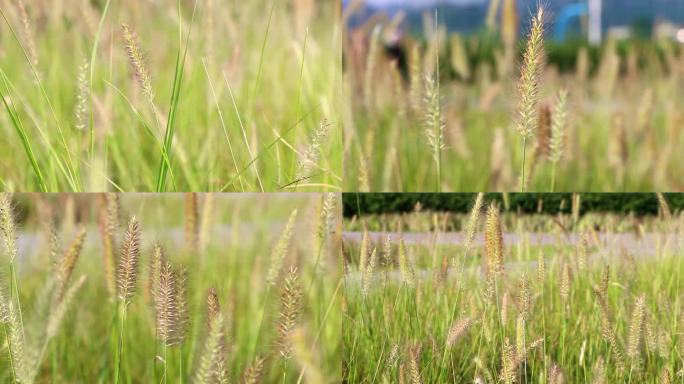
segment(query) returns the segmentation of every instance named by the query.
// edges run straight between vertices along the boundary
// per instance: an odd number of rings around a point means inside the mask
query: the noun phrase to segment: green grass
[[[21,220],[16,284],[24,327],[27,361],[33,362],[30,353],[43,342],[40,336],[51,314],[42,312],[54,273],[48,223],[54,219],[65,250],[71,242],[77,227],[86,228],[86,239],[71,282],[85,275],[85,283],[77,292],[55,337],[49,341],[42,360],[36,361],[38,369],[35,382],[115,382],[119,333],[122,340],[119,383],[146,382],[192,382],[199,368],[207,335],[207,293],[210,287],[216,289],[225,321],[226,356],[230,382],[238,382],[257,354],[266,358],[261,382],[329,382],[339,379],[341,358],[340,305],[343,286],[334,247],[339,241],[326,229],[321,247],[316,246],[320,194],[249,196],[214,195],[210,209],[204,212],[207,196],[198,196],[200,247],[194,252],[184,239],[183,195],[121,195],[121,224],[125,227],[125,215],[137,215],[142,227],[141,258],[136,292],[126,308],[125,328],[120,327],[119,302],[108,292],[103,264],[103,243],[97,227],[101,199],[96,195],[19,195],[14,195],[15,215]],[[156,342],[155,315],[151,300],[149,268],[155,241],[162,245],[170,262],[187,267],[187,285],[190,321],[183,344],[165,348],[161,342]],[[284,278],[291,265],[299,268],[302,297],[302,307],[292,334],[288,339],[294,348],[290,360],[280,357],[277,328]],[[266,284],[266,275],[272,263],[270,254],[293,209],[299,212],[281,270],[273,287]],[[8,358],[8,344],[4,332],[0,332],[0,381],[9,382],[12,374]],[[2,271],[8,270],[3,237]],[[10,286],[9,276],[1,280],[4,289]],[[336,228],[337,210],[329,230]],[[119,232],[117,244],[123,239],[123,227]]]
[[[0,152],[4,153],[0,166],[2,189],[28,191],[335,191],[340,189],[342,170],[342,139],[338,108],[340,72],[340,29],[335,8],[299,3],[290,7],[276,1],[262,0],[245,3],[213,1],[201,2],[146,3],[101,1],[74,8],[60,1],[49,7],[27,3],[29,35],[16,5],[10,2],[0,7],[3,16],[0,65],[3,74]],[[146,100],[127,57],[120,26],[123,22],[133,28],[156,97]],[[324,119],[331,123],[330,133],[314,152],[319,154],[308,175],[297,175],[298,165],[311,145],[312,138]],[[83,62],[89,63],[84,79],[86,92],[84,105],[79,105],[79,68]],[[88,118],[84,129],[77,128],[76,107],[84,107]],[[28,47],[35,45],[36,63]]]
[[[408,245],[410,262],[417,276],[415,285],[408,284],[399,271],[398,241],[401,235],[393,233],[391,265],[377,264],[366,296],[361,290],[360,243],[346,241],[346,300],[343,343],[345,351],[344,378],[349,383],[400,382],[402,374],[404,382],[472,382],[479,377],[487,383],[510,382],[502,378],[504,345],[506,339],[514,352],[518,343],[527,346],[537,339],[544,340],[514,367],[514,382],[559,382],[551,378],[556,370],[567,382],[603,382],[660,383],[666,371],[674,382],[684,362],[680,300],[681,285],[684,281],[681,242],[677,239],[683,225],[680,219],[670,222],[658,219],[643,224],[646,232],[659,236],[654,249],[656,255],[642,256],[633,248],[621,249],[620,243],[597,242],[590,236],[588,261],[585,266],[580,260],[576,246],[566,242],[561,235],[551,245],[505,244],[504,271],[490,286],[480,267],[486,265],[481,246],[477,245],[466,255],[463,245],[431,246],[431,236],[443,233],[444,229],[433,229],[420,247]],[[601,285],[607,267],[610,271],[606,294],[610,322],[608,327],[617,336],[615,345],[621,350],[624,369],[618,369],[618,355],[602,333],[602,309],[596,291]],[[636,354],[627,355],[637,298],[641,295],[645,297],[644,321],[635,337]],[[558,235],[550,217],[546,216],[547,230],[534,227],[545,219],[541,215],[532,220],[521,215],[517,220],[524,234],[539,231]],[[635,234],[633,221],[627,216],[606,218],[612,225],[601,228],[608,233]],[[451,347],[446,344],[450,330],[459,320],[469,318],[473,323]],[[381,218],[389,229],[398,219],[421,227],[421,217],[428,218],[429,214],[400,218],[390,215]],[[530,309],[526,312],[521,305],[523,277],[529,286]],[[422,347],[417,362],[417,380],[412,376],[411,351],[417,346]],[[562,273],[565,264],[570,274],[566,297],[563,293]],[[540,278],[538,266],[540,251],[545,261],[544,274]],[[444,257],[450,273],[444,279],[442,263]],[[523,328],[517,326],[521,313],[526,315]],[[384,240],[369,245],[382,250]],[[604,376],[599,371],[600,360],[605,365]],[[405,226],[404,235],[413,231]],[[585,231],[577,227],[573,233]]]

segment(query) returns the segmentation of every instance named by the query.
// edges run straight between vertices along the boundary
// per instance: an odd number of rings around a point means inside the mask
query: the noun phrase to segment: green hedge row
[[[343,193],[343,200],[344,216],[349,217],[358,213],[367,214],[411,212],[419,201],[423,209],[440,211],[469,212],[476,194],[462,193],[443,194],[434,193]],[[632,212],[639,215],[654,215],[658,213],[658,203],[656,195],[651,193],[618,193],[612,194],[592,193],[580,194],[581,206],[580,214],[591,211],[621,213],[625,214]],[[508,209],[525,213],[537,213],[542,200],[542,213],[553,214],[559,213],[562,204],[564,212],[570,213],[571,209],[572,193],[508,193]],[[664,194],[671,209],[674,212],[684,210],[684,194]],[[503,208],[505,205],[502,193],[489,193],[485,195],[485,201],[498,200]]]

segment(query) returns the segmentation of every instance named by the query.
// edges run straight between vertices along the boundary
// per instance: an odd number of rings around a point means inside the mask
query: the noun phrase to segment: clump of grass
[[[336,271],[334,247],[321,254],[311,248],[312,239],[336,244],[336,233],[327,233],[328,229],[337,228],[337,210],[330,206],[330,196],[280,197],[276,205],[256,197],[241,199],[215,199],[212,206],[219,212],[232,212],[227,216],[216,216],[217,225],[225,225],[228,216],[233,240],[220,236],[210,236],[202,257],[186,257],[184,252],[177,253],[168,245],[166,255],[162,244],[183,244],[182,228],[184,219],[183,195],[176,195],[162,199],[149,195],[115,195],[117,208],[134,214],[124,229],[112,231],[116,243],[115,297],[110,308],[104,261],[100,256],[110,242],[93,240],[82,228],[91,228],[96,223],[106,228],[110,222],[103,196],[48,196],[40,198],[41,208],[30,206],[38,198],[32,195],[17,195],[15,204],[22,208],[22,231],[17,228],[9,195],[1,195],[0,217],[13,218],[1,226],[3,261],[1,267],[8,268],[5,250],[35,237],[36,245],[16,252],[15,261],[21,268],[16,288],[9,277],[0,276],[0,344],[4,344],[0,381],[40,382],[57,374],[68,382],[100,377],[110,381],[179,382],[196,381],[214,383],[239,382],[330,382],[340,378],[341,349],[339,345],[341,278]],[[261,240],[269,237],[274,224],[286,221],[293,210],[315,212],[314,206],[327,202],[310,225],[292,225],[288,247],[287,270],[278,276],[271,293],[266,282],[272,244]],[[146,230],[157,239],[147,250],[137,217],[145,217]],[[62,231],[71,237],[62,250],[59,239]],[[271,325],[262,327],[256,320],[260,315]],[[19,297],[29,311],[19,311]],[[219,233],[212,227],[207,233]]]
[[[184,191],[205,189],[226,191],[279,190],[296,180],[296,163],[324,120],[338,125],[336,77],[340,74],[339,43],[341,31],[335,10],[322,4],[272,7],[271,13],[262,11],[268,0],[245,3],[207,3],[206,19],[199,23],[201,2],[127,3],[116,7],[118,23],[112,17],[112,0],[72,7],[24,0],[12,0],[0,12],[8,33],[1,38],[8,64],[0,72],[0,88],[5,112],[0,118],[3,135],[9,138],[0,145],[0,151],[14,153],[18,146],[24,154],[1,166],[2,190],[81,191]],[[320,140],[316,162],[306,180],[296,183],[297,189],[336,190],[341,180],[342,163],[341,131],[332,129]],[[190,57],[207,64],[205,72],[190,69]],[[215,93],[215,103],[205,103],[208,84]],[[115,31],[121,50],[110,49],[117,45],[107,31]],[[233,154],[231,163],[223,160],[228,146]],[[169,102],[164,109],[158,105],[161,97]],[[279,83],[278,87],[261,88],[261,84]],[[237,121],[241,130],[226,129]],[[232,36],[219,43],[215,36]],[[30,178],[23,171],[29,166],[33,172]],[[178,28],[168,28],[171,18]],[[299,14],[307,6],[306,16]],[[193,35],[198,26],[202,33]],[[300,76],[287,76],[296,71]],[[50,70],[45,69],[49,57]]]
[[[387,264],[383,279],[362,279],[359,271],[348,269],[346,311],[343,334],[347,355],[343,381],[354,383],[375,380],[385,382],[458,382],[462,381],[520,383],[531,382],[652,382],[677,369],[677,334],[680,328],[680,311],[675,303],[684,271],[678,261],[681,250],[675,244],[662,245],[663,236],[670,238],[676,233],[663,217],[652,214],[635,220],[634,216],[585,211],[576,223],[568,209],[552,215],[500,211],[489,202],[483,202],[488,207],[484,225],[476,230],[485,235],[484,244],[475,246],[459,272],[444,274],[441,254],[461,251],[468,240],[468,225],[473,213],[438,213],[424,210],[407,214],[382,213],[355,217],[347,220],[344,250],[347,257],[354,257],[362,245],[355,232],[363,225],[373,231],[397,228],[383,235],[383,243],[389,237],[400,252],[398,265]],[[411,239],[412,259],[421,274],[420,283],[408,285],[402,269],[402,236]],[[622,255],[613,250],[624,245],[625,238],[649,245],[661,244],[656,254]],[[648,310],[651,301],[658,303],[659,311]],[[419,355],[413,354],[412,345],[424,348]],[[452,225],[445,233],[442,220]],[[498,254],[504,254],[505,269]],[[674,221],[680,212],[671,212]]]

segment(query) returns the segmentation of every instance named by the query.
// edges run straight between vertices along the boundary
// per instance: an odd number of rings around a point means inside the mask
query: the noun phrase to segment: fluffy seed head
[[[199,219],[197,197],[197,193],[186,193],[185,198],[185,240],[187,248],[192,251],[196,251],[198,249],[199,241]]]
[[[57,303],[61,301],[70,279],[78,259],[81,253],[86,233],[85,228],[81,228],[67,250],[56,264],[55,267],[55,271],[57,286],[54,297]]]
[[[466,227],[466,233],[464,245],[465,250],[466,254],[470,251],[475,235],[478,221],[481,213],[484,197],[484,193],[478,193],[470,213],[468,221]]]
[[[326,119],[323,119],[316,130],[312,134],[309,145],[301,156],[299,162],[296,180],[302,180],[313,176],[313,171],[318,165],[321,153],[321,150],[328,137],[331,125]]]
[[[103,247],[103,266],[107,289],[112,296],[116,295],[117,287],[116,280],[117,262],[116,258],[117,250],[117,234],[119,230],[120,205],[118,195],[113,193],[101,195],[99,218],[99,229]]]
[[[408,258],[406,247],[403,238],[399,241],[399,263],[401,275],[404,282],[410,286],[415,286],[415,274],[413,268],[409,259]]]
[[[129,220],[122,248],[118,265],[117,281],[118,295],[119,299],[125,302],[130,301],[136,289],[136,281],[138,272],[140,233],[140,226],[138,221],[133,215]]]
[[[485,252],[487,264],[487,272],[491,274],[498,274],[503,272],[503,241],[500,218],[498,209],[494,203],[491,203],[487,211],[485,230]]]
[[[556,103],[553,112],[553,118],[551,128],[551,132],[549,157],[549,161],[556,162],[560,161],[563,156],[565,135],[567,122],[567,90],[561,90],[558,95]]]
[[[546,104],[540,104],[538,108],[537,131],[537,143],[536,154],[541,157],[545,158],[549,156],[550,150],[550,142],[552,135],[551,127],[552,121],[551,108]]]
[[[268,285],[273,286],[277,281],[281,271],[283,262],[286,256],[289,247],[293,229],[297,215],[297,209],[294,209],[290,215],[284,229],[274,247],[271,254],[271,261],[266,280]]]
[[[471,318],[467,317],[459,320],[450,328],[447,339],[447,345],[452,348],[460,338],[465,334],[472,324]]]
[[[377,265],[377,261],[378,257],[376,248],[374,248],[371,254],[368,265],[366,267],[364,272],[363,279],[362,290],[363,296],[367,296],[374,277],[375,269]]]
[[[79,66],[77,78],[77,87],[76,100],[74,108],[75,128],[80,131],[84,131],[88,123],[88,106],[90,98],[89,81],[88,77],[89,71],[89,64],[87,60],[83,59],[82,64]]]
[[[409,373],[412,384],[422,384],[422,379],[420,373],[420,357],[422,346],[419,344],[409,349]]]
[[[126,51],[132,68],[143,92],[149,102],[153,102],[155,95],[152,87],[150,74],[145,62],[144,56],[137,42],[134,30],[126,24],[122,24],[123,37]]]
[[[260,382],[262,375],[264,366],[265,358],[257,355],[244,373],[241,380],[241,384],[256,384]]]
[[[4,243],[5,253],[11,263],[13,262],[18,252],[16,226],[12,210],[12,196],[8,193],[3,193],[0,196],[0,231],[2,235]]]
[[[638,360],[640,356],[645,314],[645,295],[641,295],[636,299],[634,308],[632,313],[627,348],[627,356],[634,360]]]
[[[296,267],[291,267],[286,277],[283,289],[281,293],[279,318],[277,325],[278,337],[276,341],[276,345],[278,353],[283,359],[287,360],[291,358],[293,349],[292,351],[291,335],[298,322],[301,311],[302,299],[302,295],[299,278],[299,273]]]
[[[538,13],[533,19],[532,24],[532,28],[528,36],[527,43],[523,59],[523,64],[518,85],[519,98],[517,112],[516,128],[519,134],[523,136],[533,136],[535,129],[535,123],[537,111],[537,105],[539,97],[539,80],[541,73],[544,59],[543,44],[543,25],[544,21],[543,8],[539,7]]]
[[[439,89],[439,80],[437,75],[427,75],[425,83],[425,104],[426,108],[425,121],[425,133],[432,151],[433,158],[439,164],[441,151],[445,148],[443,134],[445,127],[441,109],[441,103]]]

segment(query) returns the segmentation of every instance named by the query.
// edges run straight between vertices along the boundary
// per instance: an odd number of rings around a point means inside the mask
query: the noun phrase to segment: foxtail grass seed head
[[[439,167],[441,152],[444,148],[444,133],[445,125],[441,110],[441,105],[438,75],[427,75],[425,82],[425,131],[429,145],[432,150],[432,154],[435,161]]]
[[[220,303],[217,292],[216,292],[215,288],[210,288],[207,295],[207,323],[210,328],[211,326],[211,322],[216,316],[220,311],[221,313]]]
[[[116,280],[117,262],[116,258],[117,252],[117,236],[119,229],[120,205],[118,195],[113,193],[101,195],[101,200],[99,218],[99,227],[103,248],[103,267],[105,280],[108,291],[112,297],[116,295],[117,287]]]
[[[383,265],[384,267],[388,267],[392,265],[393,264],[392,255],[392,248],[391,235],[387,234],[389,235],[386,235],[385,240],[383,247]]]
[[[317,168],[323,146],[324,146],[329,134],[331,125],[326,119],[323,119],[316,130],[312,134],[309,145],[302,154],[299,160],[298,169],[296,177],[297,182],[313,176],[315,168]]]
[[[524,355],[526,347],[525,330],[525,320],[522,314],[519,314],[516,319],[516,351],[515,349],[516,358],[519,358]]]
[[[136,290],[136,283],[138,272],[140,237],[140,226],[138,221],[134,215],[129,220],[119,260],[117,278],[118,298],[124,302],[129,302]]]
[[[21,20],[23,37],[25,46],[28,53],[29,59],[33,67],[37,69],[39,62],[39,60],[31,17],[24,1],[25,0],[16,0],[17,9]]]
[[[241,384],[257,384],[261,382],[262,377],[264,368],[265,358],[257,355],[253,360],[246,370],[243,374],[241,380]]]
[[[503,383],[507,384],[511,384],[515,383],[515,368],[514,364],[515,360],[515,354],[514,347],[511,345],[508,337],[504,338],[504,342],[501,354],[501,368],[500,379]]]
[[[552,116],[550,107],[547,104],[543,103],[538,106],[537,131],[537,138],[536,155],[541,158],[548,158],[550,151],[550,143],[552,136],[552,120],[556,118]]]
[[[285,226],[271,253],[270,264],[266,279],[268,286],[273,286],[277,282],[281,269],[289,248],[293,230],[297,216],[297,208],[291,212],[291,213]]]
[[[318,220],[315,231],[314,242],[314,248],[317,252],[323,248],[326,240],[331,232],[334,231],[335,221],[335,217],[336,195],[333,193],[329,193],[321,196],[320,211],[319,210]]]
[[[520,314],[524,320],[528,320],[531,312],[532,306],[532,293],[530,285],[527,278],[524,273],[518,282],[517,301],[518,310]]]
[[[191,192],[185,194],[185,240],[187,249],[194,252],[198,250],[199,242],[199,225],[198,198],[196,193]]]
[[[405,283],[411,287],[415,285],[415,274],[407,253],[407,250],[403,238],[401,238],[399,244],[399,263],[400,271],[402,279]]]
[[[640,295],[636,300],[632,313],[629,331],[627,350],[627,356],[634,361],[638,361],[640,357],[644,324],[645,312],[645,295]]]
[[[593,366],[592,371],[592,384],[606,384],[606,366],[603,358],[599,356]]]
[[[358,265],[359,271],[363,274],[365,274],[365,270],[368,262],[368,258],[370,249],[370,241],[368,233],[364,227],[360,248],[359,261],[359,267]]]
[[[163,248],[160,243],[155,243],[152,256],[150,260],[149,269],[148,286],[150,295],[152,298],[153,303],[157,304],[159,296],[158,297],[159,292],[160,276],[162,268],[165,265],[166,261]]]
[[[466,255],[468,254],[472,246],[475,236],[478,222],[480,217],[484,199],[484,193],[478,193],[470,213],[466,227],[466,234],[465,238],[464,247]]]
[[[368,294],[373,280],[378,259],[377,250],[375,247],[371,253],[368,265],[365,269],[363,277],[362,292],[365,298]]]
[[[539,252],[537,266],[537,279],[538,283],[543,285],[544,281],[545,281],[546,269],[546,264],[543,253],[541,250]]]
[[[566,303],[570,295],[571,282],[570,269],[568,262],[564,262],[561,269],[560,273],[560,277],[559,290],[561,297]]]
[[[123,37],[125,47],[129,61],[137,79],[140,87],[149,102],[153,104],[155,96],[151,81],[151,77],[145,61],[143,53],[138,44],[136,35],[134,30],[126,24],[122,24]]]
[[[61,258],[55,266],[55,270],[57,285],[55,292],[55,302],[59,303],[62,299],[72,274],[82,250],[86,232],[85,228],[81,228],[68,248]]]
[[[386,361],[386,365],[391,369],[392,368],[396,365],[398,361],[400,356],[399,349],[399,345],[396,343],[394,343],[389,353]]]
[[[422,78],[421,73],[423,72],[421,55],[420,50],[420,46],[416,43],[412,45],[409,51],[409,78],[410,76],[409,91],[410,104],[414,114],[422,110],[422,97],[421,97],[423,90]]]
[[[549,157],[549,161],[556,163],[562,159],[564,152],[564,145],[566,133],[567,119],[567,91],[563,89],[559,93],[553,111],[553,119],[552,119]]]
[[[543,35],[544,23],[544,11],[543,7],[539,7],[537,14],[532,21],[532,27],[529,33],[523,58],[523,62],[518,87],[519,97],[517,111],[516,129],[521,136],[529,137],[533,135],[535,130],[535,123],[537,116],[537,105],[539,98],[539,80],[541,75],[544,59]]]
[[[470,317],[466,317],[461,319],[451,326],[448,334],[447,341],[447,346],[452,347],[464,336],[473,323]]]
[[[219,369],[221,360],[225,358],[223,355],[224,351],[222,347],[225,335],[224,324],[224,318],[223,314],[219,312],[211,323],[206,340],[200,354],[199,360],[199,364],[194,376],[194,382],[201,383],[213,383],[214,378],[223,376]]]
[[[160,269],[158,285],[156,289],[157,295],[156,305],[157,327],[157,334],[162,342],[168,346],[175,345],[178,341],[178,335],[180,332],[179,315],[180,309],[178,303],[177,297],[179,293],[179,284],[177,272],[173,266],[167,261],[163,261]]]
[[[422,384],[423,380],[422,380],[420,372],[420,357],[422,348],[423,347],[419,344],[409,349],[409,373],[411,384]]]
[[[503,241],[499,211],[497,207],[493,201],[489,206],[487,211],[485,227],[485,253],[487,264],[487,269],[488,273],[497,274],[503,272]]]
[[[14,219],[12,203],[12,195],[9,193],[2,193],[0,196],[0,231],[2,234],[4,245],[4,252],[10,263],[13,263],[18,253],[16,226]]]
[[[298,323],[302,308],[302,293],[299,278],[299,273],[296,267],[291,267],[285,279],[284,286],[281,293],[279,317],[277,324],[277,338],[276,345],[277,351],[280,357],[286,360],[290,359],[292,355],[292,350],[291,335]]]
[[[77,87],[76,100],[74,108],[75,128],[80,131],[84,131],[88,124],[88,117],[90,96],[89,81],[88,77],[89,75],[89,62],[84,58],[78,69],[77,80]]]
[[[189,326],[190,318],[188,297],[187,270],[184,266],[180,266],[175,269],[177,289],[174,299],[176,303],[177,310],[176,315],[176,332],[174,340],[174,344],[178,345],[184,342]]]
[[[587,266],[588,252],[588,236],[585,232],[580,235],[580,241],[578,245],[577,254],[578,260],[577,258],[578,268],[583,269]]]
[[[50,312],[47,323],[46,330],[46,336],[48,340],[54,338],[57,334],[60,326],[66,314],[70,308],[76,294],[85,283],[86,277],[82,275],[77,281],[68,288]]]
[[[21,320],[21,313],[14,302],[10,301],[8,307],[8,318],[5,324],[7,332],[7,341],[9,356],[16,380],[21,383],[29,383],[33,381],[31,363],[28,355],[30,351],[27,348],[24,330]]]

